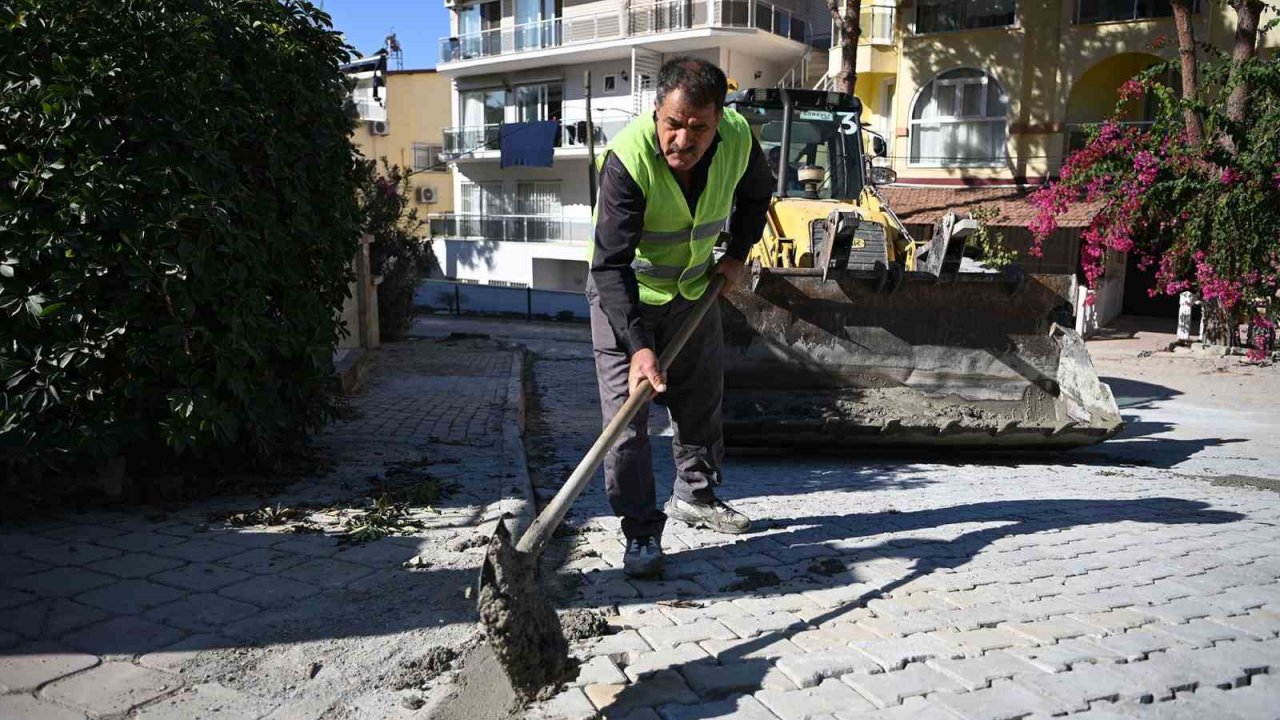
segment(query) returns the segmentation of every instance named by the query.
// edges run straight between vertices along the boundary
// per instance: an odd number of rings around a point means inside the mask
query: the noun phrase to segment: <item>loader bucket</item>
[[[886,284],[863,273],[832,271],[826,280],[813,269],[757,269],[752,286],[735,288],[722,303],[725,344],[725,443],[735,447],[950,446],[981,448],[1065,448],[1094,444],[1115,435],[1123,426],[1109,387],[1098,379],[1081,338],[1068,327],[1070,276],[962,273],[940,279],[934,274],[909,272],[886,293]]]

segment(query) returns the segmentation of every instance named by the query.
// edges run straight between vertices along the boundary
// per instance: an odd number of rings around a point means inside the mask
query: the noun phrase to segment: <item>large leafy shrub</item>
[[[251,464],[293,447],[333,412],[327,391],[358,228],[356,176],[340,63],[348,59],[347,48],[324,14],[300,0],[10,0],[0,4],[0,359],[0,472],[10,479],[42,475],[40,468],[90,470],[124,457],[132,477],[179,466],[215,469]]]
[[[398,165],[391,165],[383,158],[381,172],[373,160],[361,161],[359,198],[364,222],[362,231],[373,239],[370,249],[370,263],[373,274],[383,277],[378,289],[379,330],[382,339],[391,340],[402,338],[411,325],[414,315],[414,296],[433,259],[430,242],[421,235],[427,223],[410,204],[411,187],[410,174]]]

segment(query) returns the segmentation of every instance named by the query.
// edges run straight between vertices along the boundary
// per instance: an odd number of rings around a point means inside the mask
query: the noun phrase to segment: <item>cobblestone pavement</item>
[[[1248,485],[1275,478],[1278,384],[1268,380],[1269,398],[1233,399],[1234,379],[1188,376],[1179,391],[1163,370],[1133,381],[1133,363],[1117,362],[1101,370],[1115,381],[1131,427],[1123,437],[1090,451],[1000,461],[939,455],[904,457],[731,456],[721,495],[757,520],[754,532],[734,539],[669,522],[664,540],[670,566],[663,582],[629,581],[620,570],[623,547],[599,479],[584,493],[570,518],[577,532],[559,548],[568,558],[559,571],[575,589],[570,603],[607,612],[614,634],[574,644],[583,669],[571,687],[532,711],[532,716],[658,718],[994,720],[1069,715],[1074,718],[1280,718],[1280,496]],[[527,447],[540,498],[552,494],[598,433],[600,423],[588,345],[560,343],[535,348],[536,402],[531,402]],[[1211,402],[1192,404],[1193,385],[1213,381],[1223,391]],[[659,461],[660,500],[670,491],[671,464]],[[655,416],[653,434],[670,436],[664,422]],[[659,436],[654,451],[660,459],[669,450]]]
[[[327,476],[295,484],[277,498],[231,497],[174,509],[137,508],[78,514],[0,532],[0,716],[3,720],[82,717],[203,718],[417,717],[425,682],[424,652],[436,646],[456,649],[475,635],[473,601],[464,596],[483,557],[483,547],[471,547],[481,524],[520,508],[527,483],[515,428],[520,352],[489,340],[419,340],[389,344],[374,353],[364,389],[352,398],[358,417],[332,425],[320,440],[336,467]],[[342,545],[334,538],[347,511],[311,514],[322,534],[293,534],[280,527],[235,528],[209,519],[221,512],[252,510],[264,504],[336,503],[365,496],[396,462],[401,471],[458,485],[434,510],[415,508],[423,530],[363,544]],[[421,570],[402,567],[415,558]]]

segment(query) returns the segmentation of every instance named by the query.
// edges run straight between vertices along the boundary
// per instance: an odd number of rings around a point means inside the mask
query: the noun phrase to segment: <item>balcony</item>
[[[387,119],[387,111],[385,105],[369,98],[354,98],[353,101],[359,121],[381,121],[385,122]]]
[[[591,241],[592,226],[589,218],[576,219],[557,216],[525,215],[501,215],[470,213],[441,213],[428,216],[430,232],[433,238],[485,241],[524,242],[546,242],[586,244]]]
[[[892,5],[875,4],[877,5],[865,5],[861,7],[860,23],[863,33],[859,44],[866,44],[875,47],[894,47],[895,37],[896,7]]]
[[[472,126],[444,128],[444,154],[451,159],[493,159],[500,150],[501,123]],[[598,152],[629,123],[632,117],[629,113],[606,110],[593,113],[592,124],[595,145]],[[588,127],[584,113],[571,114],[562,123],[556,145],[558,151],[563,149],[580,150],[588,147]]]
[[[805,19],[793,16],[792,11],[758,0],[665,0],[658,2],[638,4],[626,9],[573,18],[558,18],[440,39],[440,64],[631,37],[682,30],[714,28],[758,29],[799,42],[809,42],[813,30]]]

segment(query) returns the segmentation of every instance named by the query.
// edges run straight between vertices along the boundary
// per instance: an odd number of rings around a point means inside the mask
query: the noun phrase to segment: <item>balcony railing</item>
[[[594,140],[597,151],[601,151],[604,145],[614,138],[628,123],[631,119],[631,115],[622,113],[598,114],[593,113],[592,124],[594,132]],[[561,130],[561,147],[586,147],[588,140],[587,124],[585,117],[575,118],[571,116],[563,122]]]
[[[591,240],[591,222],[588,218],[575,219],[556,216],[526,215],[503,215],[464,213],[442,213],[427,216],[432,237],[439,238],[517,242],[553,242],[586,243]]]
[[[363,121],[387,121],[387,111],[384,105],[370,99],[356,99],[354,102],[359,119]]]
[[[1103,123],[1097,122],[1093,123],[1067,123],[1063,125],[1066,142],[1064,156],[1084,148],[1091,137]],[[1150,121],[1129,121],[1115,123],[1123,127],[1130,127],[1149,128],[1154,124]]]
[[[501,124],[496,123],[483,125],[443,128],[444,154],[451,157],[482,151],[499,149]]]
[[[624,37],[695,28],[755,28],[805,43],[814,33],[806,18],[795,16],[792,11],[760,0],[662,0],[634,5],[630,9],[572,18],[558,18],[440,39],[440,63],[446,63]]]
[[[894,42],[894,35],[896,15],[896,7],[892,5],[872,5],[861,7],[860,24],[864,31],[865,43],[874,46],[892,46]]]

